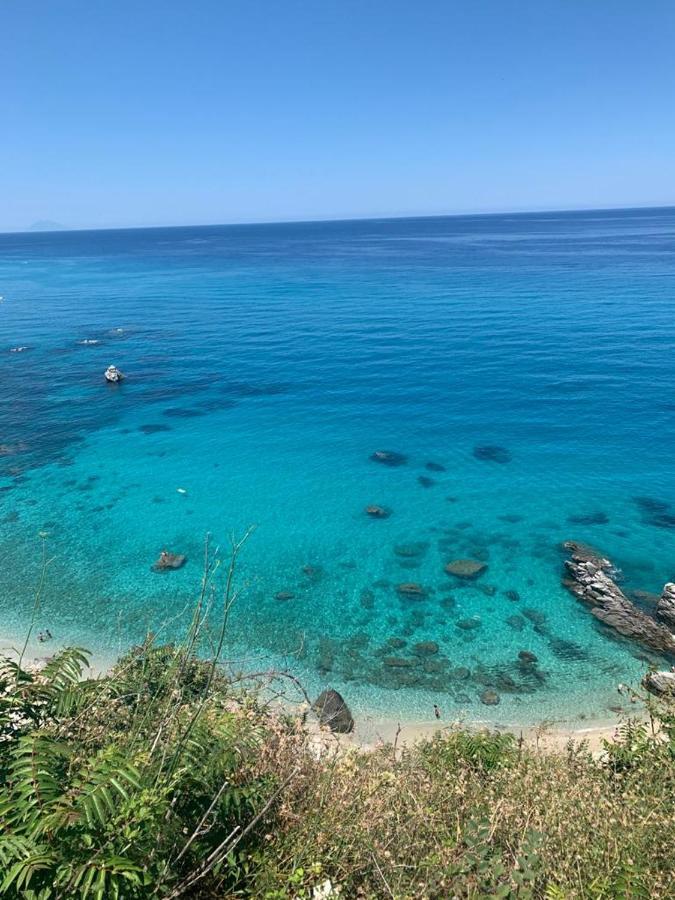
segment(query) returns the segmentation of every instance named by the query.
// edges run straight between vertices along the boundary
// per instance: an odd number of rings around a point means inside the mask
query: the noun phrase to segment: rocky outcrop
[[[664,586],[662,594],[656,605],[656,614],[671,626],[675,626],[675,583],[668,583]]]
[[[317,715],[322,726],[328,726],[332,732],[347,734],[354,730],[354,721],[348,706],[340,694],[331,688],[322,692],[313,704],[313,708]]]
[[[572,555],[564,562],[568,575],[562,582],[579,600],[591,607],[590,611],[597,619],[623,636],[634,640],[650,649],[675,656],[675,637],[671,630],[635,606],[616,584],[616,570],[609,561],[592,548],[570,540],[563,545],[565,550]]]
[[[648,672],[642,680],[642,684],[650,693],[658,697],[671,697],[675,698],[675,672]]]
[[[661,697],[669,696],[675,698],[675,672],[658,671],[647,673],[641,681],[646,690],[655,695]]]

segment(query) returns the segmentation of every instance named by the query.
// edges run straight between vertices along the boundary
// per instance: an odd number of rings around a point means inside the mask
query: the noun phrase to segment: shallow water
[[[633,211],[18,235],[0,235],[0,382],[0,585],[4,628],[20,633],[29,618],[43,544],[51,562],[38,620],[60,642],[76,642],[111,655],[150,628],[176,632],[198,590],[205,532],[217,543],[255,523],[241,560],[242,591],[230,624],[230,650],[245,667],[273,663],[290,667],[313,691],[330,683],[342,690],[357,712],[426,720],[434,701],[449,715],[508,722],[604,717],[617,702],[616,683],[637,679],[647,663],[639,648],[611,640],[560,583],[562,539],[584,540],[599,546],[624,572],[627,587],[656,592],[675,572],[675,474],[671,451],[675,434],[675,210]],[[488,567],[474,582],[446,576],[443,564],[459,556],[481,559]],[[184,569],[162,575],[149,569],[163,546],[189,556]],[[129,375],[122,387],[106,386],[101,372],[112,362]],[[404,454],[405,463],[390,467],[369,458],[378,448]],[[415,581],[426,589],[422,599],[401,598],[395,585]],[[517,668],[517,653],[524,648],[537,654],[536,672]],[[499,692],[501,704],[488,708],[478,699],[488,685]],[[371,503],[391,509],[387,519],[371,519],[363,511]],[[439,652],[425,656],[415,643],[436,642]]]

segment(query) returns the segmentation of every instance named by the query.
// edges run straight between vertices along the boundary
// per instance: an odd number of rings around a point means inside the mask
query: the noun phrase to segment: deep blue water
[[[242,587],[230,627],[231,651],[247,665],[286,664],[313,689],[329,683],[342,690],[357,710],[427,720],[433,701],[455,716],[522,722],[553,718],[603,717],[616,702],[615,683],[637,678],[646,665],[639,649],[611,641],[561,585],[560,541],[571,538],[595,543],[623,569],[627,587],[656,592],[675,572],[675,518],[651,513],[636,497],[675,505],[675,209],[652,210],[7,235],[0,235],[0,593],[6,634],[22,634],[30,614],[43,543],[51,560],[39,620],[58,644],[76,641],[108,656],[161,623],[169,636],[198,590],[204,534],[219,542],[255,523],[242,558]],[[480,579],[467,585],[444,574],[443,563],[467,555],[489,564]],[[149,567],[163,546],[189,556],[184,569],[160,576]],[[522,648],[537,653],[540,679],[524,679],[514,660]],[[378,448],[405,454],[406,464],[389,467],[369,459]],[[112,362],[129,376],[121,388],[107,387],[101,373]],[[396,584],[417,581],[428,592],[422,600],[401,599]],[[488,709],[478,695],[495,680],[502,703]],[[420,664],[414,643],[437,641],[439,653]],[[369,503],[391,508],[390,518],[375,521],[363,513]],[[385,665],[386,655],[414,660],[408,669]],[[476,457],[475,447],[498,447],[497,460]],[[416,556],[396,555],[397,545],[419,545]],[[389,637],[407,642],[384,650]]]

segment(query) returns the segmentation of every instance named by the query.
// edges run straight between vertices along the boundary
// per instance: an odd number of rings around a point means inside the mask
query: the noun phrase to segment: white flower
[[[313,888],[312,895],[313,900],[327,900],[325,898],[338,897],[341,892],[341,888],[338,886],[333,886],[330,879],[326,879],[322,884]]]

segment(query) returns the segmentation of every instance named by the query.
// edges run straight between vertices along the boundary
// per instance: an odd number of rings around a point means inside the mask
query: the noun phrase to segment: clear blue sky
[[[675,0],[264,0],[0,0],[0,230],[18,229],[47,218],[72,227],[201,223],[635,205],[675,204]]]

